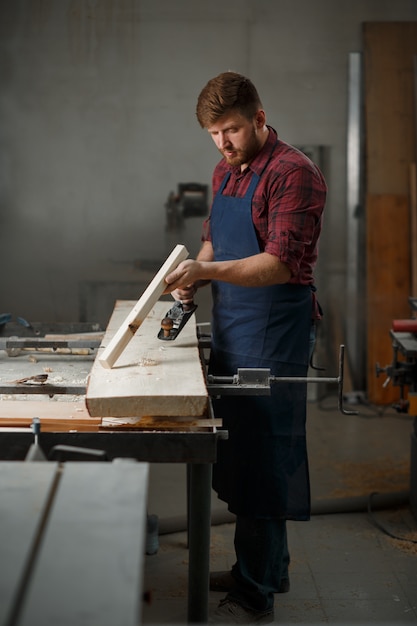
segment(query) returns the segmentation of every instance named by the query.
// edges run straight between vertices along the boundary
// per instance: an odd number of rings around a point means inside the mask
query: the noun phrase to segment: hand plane
[[[158,338],[166,341],[175,340],[178,335],[197,308],[197,305],[193,302],[184,304],[180,301],[175,301],[174,305],[168,310],[161,323],[161,328],[158,334]]]

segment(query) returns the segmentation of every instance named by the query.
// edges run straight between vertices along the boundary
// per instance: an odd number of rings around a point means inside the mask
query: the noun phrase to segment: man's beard
[[[225,153],[228,150],[220,150],[227,163],[232,166],[238,166],[249,163],[257,154],[259,151],[259,142],[254,129],[248,141],[247,146],[243,149],[232,149],[232,151],[236,153],[232,157],[228,157]]]

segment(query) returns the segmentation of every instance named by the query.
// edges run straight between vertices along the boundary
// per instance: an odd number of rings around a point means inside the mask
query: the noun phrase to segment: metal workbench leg
[[[211,502],[211,486],[212,464],[191,464],[190,473],[189,531],[188,535],[189,539],[188,622],[193,623],[207,623],[208,617],[209,577],[210,555]]]

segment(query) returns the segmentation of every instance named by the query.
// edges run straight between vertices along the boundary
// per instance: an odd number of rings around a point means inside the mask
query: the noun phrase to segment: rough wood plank
[[[101,425],[101,419],[91,418],[88,422],[84,420],[60,419],[46,418],[42,420],[42,432],[98,432]],[[31,428],[31,420],[23,418],[0,418],[0,428]]]
[[[409,316],[410,277],[411,259],[410,249],[409,184],[410,179],[409,172],[410,163],[415,161],[415,116],[413,60],[417,50],[417,22],[370,22],[363,25],[365,112],[366,144],[366,196],[367,316],[367,390],[370,402],[388,404],[397,400],[399,389],[389,385],[385,390],[382,386],[384,377],[375,378],[375,363],[385,366],[393,361],[389,335],[392,319]]]
[[[157,302],[164,291],[166,286],[164,279],[180,262],[188,257],[188,252],[184,245],[177,245],[171,254],[167,259],[125,319],[121,322],[120,327],[108,343],[99,357],[99,361],[104,368],[112,368],[121,354],[133,337],[151,309],[153,305]]]
[[[157,338],[161,322],[173,302],[159,301],[154,306],[133,338],[120,357],[117,366],[109,370],[102,367],[99,361],[100,349],[92,368],[87,386],[86,403],[90,415],[99,417],[184,416],[206,417],[208,405],[208,394],[198,348],[195,317],[191,317],[175,341],[162,341]],[[131,301],[118,301],[108,326],[103,343],[109,342],[132,305]]]
[[[41,432],[59,432],[78,431],[91,432],[98,431],[101,424],[101,419],[96,417],[91,417],[88,412],[85,405],[85,401],[75,402],[48,402],[32,400],[2,401],[0,403],[0,428],[30,428],[33,417],[39,417],[41,424]]]
[[[92,420],[86,408],[84,399],[76,402],[64,401],[47,401],[26,399],[24,400],[0,400],[0,418],[24,418],[31,419],[35,417],[44,418],[73,419]]]
[[[417,297],[417,167],[416,163],[412,163],[410,167],[410,236],[411,258],[411,297]]]
[[[192,431],[206,429],[214,429],[221,428],[223,422],[221,418],[205,418],[182,417],[173,416],[165,418],[146,416],[137,420],[137,418],[103,418],[100,430],[124,430],[147,431]]]
[[[371,402],[378,404],[390,404],[399,399],[399,387],[388,386],[384,389],[385,376],[376,377],[376,363],[383,367],[392,363],[392,341],[389,334],[394,319],[409,317],[408,297],[409,293],[409,222],[408,197],[388,194],[368,195],[366,208],[368,229],[367,258],[368,298],[367,302],[368,370],[368,395]]]
[[[414,57],[417,53],[417,22],[365,22],[363,26],[364,40],[365,113],[366,139],[366,178],[367,192],[372,194],[385,193],[402,194],[409,192],[409,163],[415,160],[415,147],[416,127],[414,92]]]

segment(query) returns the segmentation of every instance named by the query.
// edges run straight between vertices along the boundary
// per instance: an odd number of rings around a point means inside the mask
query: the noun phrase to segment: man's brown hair
[[[207,128],[216,122],[219,118],[233,110],[238,112],[250,120],[262,106],[262,104],[257,91],[251,80],[238,73],[229,71],[220,74],[216,77],[210,80],[202,90],[198,98],[196,110],[197,118],[202,128]]]

